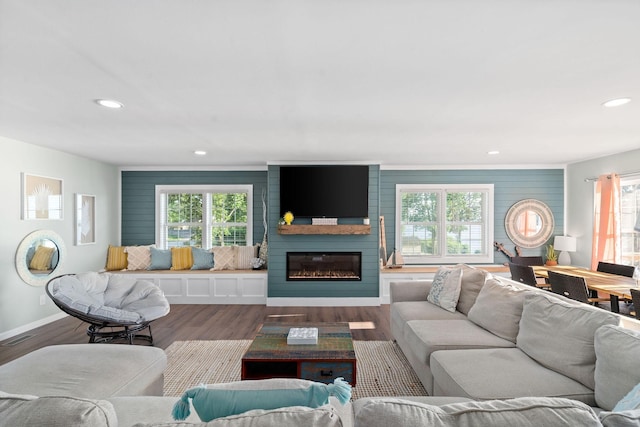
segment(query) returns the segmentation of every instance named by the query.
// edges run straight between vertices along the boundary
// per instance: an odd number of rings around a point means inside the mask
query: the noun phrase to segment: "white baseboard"
[[[330,307],[349,306],[380,306],[380,298],[376,297],[370,298],[314,298],[292,297],[275,297],[273,298],[267,298],[267,306],[293,306],[312,307],[316,306],[321,307],[332,306]]]
[[[47,324],[63,318],[67,316],[67,314],[62,312],[61,313],[55,314],[39,320],[2,333],[0,333],[0,342],[10,338],[21,334],[28,331]]]

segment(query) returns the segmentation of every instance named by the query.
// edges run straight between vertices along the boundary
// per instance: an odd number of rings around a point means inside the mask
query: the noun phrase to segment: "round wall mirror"
[[[512,241],[518,246],[525,248],[534,248],[539,247],[546,243],[553,233],[554,227],[554,220],[552,210],[544,203],[535,199],[525,199],[514,204],[508,211],[505,218],[505,226],[507,234]]]
[[[20,244],[16,253],[16,270],[23,281],[32,286],[44,286],[54,276],[53,274],[61,268],[64,260],[66,251],[62,237],[50,230],[37,230],[27,235]]]

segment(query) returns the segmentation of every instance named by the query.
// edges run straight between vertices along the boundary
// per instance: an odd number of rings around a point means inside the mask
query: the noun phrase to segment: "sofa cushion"
[[[595,334],[595,352],[596,356],[595,373],[595,398],[598,406],[610,412],[622,398],[640,382],[640,333],[620,326],[607,325],[598,329]]]
[[[431,356],[430,366],[434,381],[434,395],[467,397],[476,400],[504,399],[529,396],[558,397],[578,400],[591,406],[595,405],[593,390],[566,376],[544,367],[517,348],[497,348],[495,349],[475,349],[436,351]]]
[[[109,401],[70,397],[52,396],[38,398],[34,396],[13,395],[0,392],[0,427],[31,426],[63,427],[74,426],[86,426],[90,427],[107,426],[118,427],[118,421],[114,408]]]
[[[450,312],[428,302],[427,300],[422,301],[404,301],[391,304],[390,314],[391,320],[391,328],[393,333],[402,333],[406,327],[406,323],[411,320],[435,320],[462,319],[466,320],[466,316],[458,311]]]
[[[407,322],[407,326],[404,331],[404,336],[414,354],[424,363],[429,363],[430,356],[434,351],[454,349],[491,348],[515,347],[513,343],[497,336],[467,320],[415,320]]]
[[[136,275],[125,274],[97,273],[104,279],[106,279],[107,285],[103,297],[105,305],[116,307],[121,307],[123,299],[127,296],[137,280]],[[80,275],[76,275],[76,277],[81,277]]]
[[[496,427],[529,426],[534,427],[543,426],[548,427],[573,425],[586,426],[600,426],[598,418],[590,408],[582,403],[566,399],[535,397],[527,397],[518,399],[455,403],[442,406],[435,406],[393,398],[371,400],[361,407],[355,416],[355,427],[417,426],[441,426],[462,427],[489,426]]]
[[[595,382],[594,378],[596,358],[594,346],[595,333],[598,328],[607,324],[617,324],[619,320],[613,313],[585,304],[562,299],[554,296],[536,292],[526,294],[516,345],[528,355],[542,365],[578,381],[591,389],[595,389]]]
[[[474,304],[479,293],[489,275],[489,273],[484,270],[472,267],[465,264],[459,265],[462,269],[461,287],[456,310],[464,314],[468,314],[469,311]]]
[[[502,338],[515,343],[519,329],[519,325],[523,307],[524,297],[528,291],[501,283],[494,279],[488,279],[478,294],[475,304],[471,308],[468,314],[469,320]]]
[[[450,312],[455,312],[458,301],[460,292],[462,273],[462,267],[450,267],[442,266],[437,271],[434,277],[432,286],[426,300]]]

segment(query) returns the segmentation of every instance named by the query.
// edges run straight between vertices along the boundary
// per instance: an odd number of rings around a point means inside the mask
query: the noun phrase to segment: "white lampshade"
[[[567,236],[556,236],[554,239],[554,249],[560,252],[558,259],[558,264],[563,265],[570,265],[571,263],[569,252],[573,252],[576,251],[576,238]]]
[[[554,239],[554,248],[555,250],[572,252],[576,251],[576,238],[567,236],[556,236]]]

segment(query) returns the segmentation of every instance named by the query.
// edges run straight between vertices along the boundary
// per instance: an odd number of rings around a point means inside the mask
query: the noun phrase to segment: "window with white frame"
[[[640,266],[640,178],[637,177],[633,178],[621,178],[621,196],[620,200],[621,206],[621,219],[620,223],[621,239],[621,263],[629,265]]]
[[[475,184],[463,185],[459,184],[437,185],[415,184],[397,184],[396,189],[396,250],[400,251],[406,264],[423,264],[473,262],[480,263],[493,262],[493,184]]]
[[[208,249],[214,246],[251,245],[253,241],[252,234],[252,185],[158,185],[156,189],[156,242],[159,248],[166,248],[182,246],[193,246]]]

